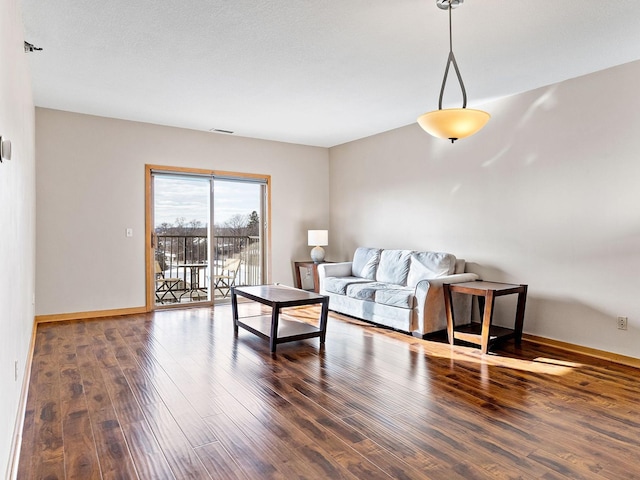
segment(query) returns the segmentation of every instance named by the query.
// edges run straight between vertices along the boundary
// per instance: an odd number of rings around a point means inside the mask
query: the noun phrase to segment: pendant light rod
[[[466,91],[453,50],[452,31],[452,17],[451,10],[461,5],[465,0],[436,0],[437,7],[443,10],[448,10],[449,16],[449,44],[450,48],[439,97],[439,110],[428,112],[418,117],[417,122],[426,132],[438,138],[449,139],[452,143],[457,140],[472,135],[484,127],[490,117],[488,113],[480,110],[466,109],[467,99]],[[452,64],[462,91],[463,101],[462,108],[454,108],[442,109],[442,102],[449,71]]]
[[[443,79],[440,92],[438,108],[442,110],[442,102],[450,65],[453,64],[461,89],[463,97],[463,104],[462,108],[466,108],[467,102],[467,98],[466,91],[453,50],[452,43],[452,14],[451,16],[452,5],[448,4],[449,24],[449,31],[450,49]]]

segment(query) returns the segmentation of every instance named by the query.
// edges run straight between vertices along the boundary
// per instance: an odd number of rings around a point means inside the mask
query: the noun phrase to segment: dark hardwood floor
[[[640,372],[636,369],[525,342],[520,349],[509,343],[483,358],[476,349],[420,340],[330,313],[326,346],[320,350],[317,339],[279,345],[275,355],[270,354],[267,342],[242,329],[234,338],[229,306],[220,306],[105,319],[42,324],[38,325],[18,476],[22,479],[175,479],[198,478],[225,479],[358,479],[617,479],[640,478]],[[318,314],[315,307],[294,311],[310,319]],[[257,313],[253,305],[241,305],[246,314]]]

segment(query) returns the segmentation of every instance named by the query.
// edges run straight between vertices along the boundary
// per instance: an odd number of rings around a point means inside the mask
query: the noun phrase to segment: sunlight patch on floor
[[[445,344],[436,344],[437,346],[433,348],[432,343],[428,346],[424,346],[424,354],[429,357],[447,358],[455,362],[463,362],[511,369],[535,373],[550,375],[566,375],[573,372],[575,368],[583,366],[580,364],[551,359],[544,359],[538,358],[533,360],[513,358],[499,355],[499,352],[491,352],[483,356],[478,349],[472,347],[452,346]]]

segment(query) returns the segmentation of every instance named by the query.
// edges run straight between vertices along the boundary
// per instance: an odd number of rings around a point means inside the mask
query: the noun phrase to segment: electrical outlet
[[[625,317],[619,316],[618,318],[617,316],[617,321],[618,329],[623,330],[627,330],[627,324],[628,320],[627,317]]]

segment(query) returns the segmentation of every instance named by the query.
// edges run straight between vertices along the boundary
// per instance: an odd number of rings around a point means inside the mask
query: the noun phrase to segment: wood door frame
[[[146,312],[156,310],[155,299],[154,251],[152,243],[153,223],[152,172],[157,172],[171,174],[178,174],[183,173],[187,174],[209,176],[215,178],[216,176],[230,178],[262,180],[266,183],[266,201],[264,207],[266,211],[266,228],[263,235],[264,243],[262,247],[264,252],[263,277],[266,283],[271,283],[271,175],[257,174],[184,167],[177,167],[161,165],[145,164],[145,244],[146,294]],[[203,302],[199,302],[193,306],[202,306]],[[188,304],[183,304],[180,308],[186,308]],[[213,304],[213,295],[210,303]],[[213,224],[210,230],[213,231]]]

